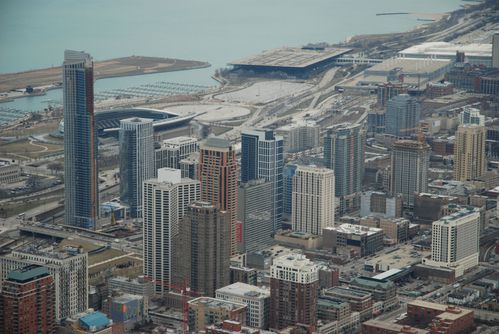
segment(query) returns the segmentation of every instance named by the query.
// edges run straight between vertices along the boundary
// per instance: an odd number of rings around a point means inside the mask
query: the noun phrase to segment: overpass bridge
[[[346,57],[340,57],[336,58],[333,60],[333,64],[337,65],[358,64],[362,64],[371,65],[378,64],[383,62],[383,59],[378,59],[362,57],[350,57],[344,56]]]

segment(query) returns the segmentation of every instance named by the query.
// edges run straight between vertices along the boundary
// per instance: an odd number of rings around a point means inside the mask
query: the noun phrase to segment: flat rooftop
[[[415,55],[438,56],[455,57],[457,51],[465,53],[465,56],[482,57],[492,57],[492,44],[473,43],[467,44],[460,44],[445,42],[426,42],[424,43],[412,46],[399,52],[400,55]]]
[[[343,48],[328,48],[319,50],[315,50],[299,48],[279,48],[270,50],[264,51],[262,53],[229,63],[229,65],[263,66],[270,67],[305,68],[331,58],[337,57],[351,51],[351,49]]]
[[[338,232],[357,235],[367,235],[367,236],[383,232],[383,230],[379,228],[370,227],[359,225],[345,223],[338,226],[326,227],[323,229],[331,230],[335,230]]]
[[[407,74],[418,74],[431,73],[442,69],[451,64],[451,60],[445,59],[427,59],[415,58],[400,57],[396,58],[385,59],[382,63],[376,64],[365,71],[367,76],[373,72],[387,72],[396,68],[401,68],[402,73]]]
[[[231,311],[246,308],[246,304],[239,303],[208,297],[201,297],[188,301],[189,306],[190,305],[194,305],[203,304],[207,307],[212,308],[221,308],[226,309]]]
[[[270,290],[261,288],[256,286],[240,282],[237,282],[230,285],[217,289],[216,293],[233,295],[250,298],[265,298],[270,297]]]
[[[416,264],[421,263],[423,257],[425,257],[431,254],[431,251],[417,250],[416,251],[412,245],[401,245],[393,251],[387,253],[383,253],[373,256],[367,259],[366,263],[374,266],[377,264],[381,265],[385,268],[389,267],[389,269],[402,269]]]

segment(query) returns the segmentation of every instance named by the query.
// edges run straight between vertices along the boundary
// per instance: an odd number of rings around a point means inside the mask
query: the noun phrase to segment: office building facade
[[[430,146],[423,142],[410,140],[399,140],[393,144],[391,159],[391,179],[390,186],[392,195],[402,194],[403,198],[404,206],[409,207],[413,207],[414,203],[415,194],[425,192],[427,192],[428,184],[428,174],[430,151]]]
[[[198,201],[188,206],[188,210],[181,224],[175,246],[175,271],[178,276],[174,279],[179,282],[186,280],[191,289],[204,296],[214,297],[217,289],[229,284],[230,280],[230,216],[228,212],[220,211],[210,203]]]
[[[64,55],[63,72],[63,96],[64,118],[64,151],[65,213],[64,218],[66,224],[84,228],[94,229],[97,221],[99,204],[98,193],[98,166],[97,162],[98,152],[98,145],[97,130],[95,126],[94,103],[94,95],[93,60],[88,53],[66,50]]]
[[[454,179],[458,181],[469,181],[476,180],[485,174],[487,167],[487,163],[485,154],[486,140],[486,131],[485,127],[473,124],[460,125],[456,133],[454,157]]]
[[[178,234],[181,221],[187,211],[188,205],[200,199],[200,182],[186,178],[182,179],[180,169],[160,168],[158,172],[158,178],[144,181],[143,186],[143,202],[144,206],[143,225],[143,243],[144,274],[148,279],[156,281],[156,291],[161,294],[170,290],[169,286],[172,282],[173,275],[172,270],[174,259],[174,239]]]
[[[291,218],[293,230],[298,231],[321,235],[323,228],[334,225],[334,213],[335,207],[334,186],[334,172],[326,168],[320,168],[309,166],[298,166],[293,179],[292,206],[292,213]]]
[[[396,96],[395,96],[387,102],[386,106],[385,121],[385,133],[397,137],[407,137],[416,132],[420,118],[420,105],[417,99],[406,94],[401,94]]]
[[[273,207],[272,202],[272,183],[267,182],[263,179],[258,180],[253,180],[246,183],[241,183],[238,188],[238,212],[237,219],[242,225],[242,237],[241,252],[249,252],[261,250],[270,246],[274,243],[273,237],[274,229],[273,231],[272,211]]]
[[[234,149],[228,141],[222,138],[210,137],[200,147],[200,153],[198,175],[198,179],[201,183],[201,200],[213,204],[219,211],[223,211],[227,213],[229,218],[228,223],[229,223],[231,236],[230,241],[230,252],[232,256],[237,253],[238,236],[236,232],[237,226],[237,192],[238,170],[237,162]]]
[[[347,212],[360,208],[360,193],[362,190],[362,184],[364,172],[365,148],[365,132],[360,124],[344,124],[331,129],[329,129],[324,139],[324,162],[326,167],[334,171],[335,181],[335,196],[340,200],[340,212]]]
[[[290,254],[274,259],[270,272],[271,303],[270,310],[270,329],[279,330],[298,323],[311,326],[317,326],[317,294],[319,283],[319,267],[314,264],[302,254]]]
[[[3,282],[0,297],[0,303],[1,311],[0,318],[1,332],[5,334],[26,333],[52,333],[55,328],[55,291],[54,280],[45,267],[35,265],[31,265],[23,268],[11,271]]]
[[[120,196],[121,200],[130,206],[130,213],[131,217],[136,218],[142,217],[142,185],[143,181],[154,177],[155,173],[154,162],[154,140],[153,123],[151,119],[135,118],[120,120],[119,142],[120,144]]]
[[[282,136],[276,136],[273,130],[244,130],[241,135],[241,181],[246,182],[258,179],[264,179],[272,184],[272,199],[273,209],[272,218],[274,231],[281,228],[283,208],[283,190],[284,142]]]

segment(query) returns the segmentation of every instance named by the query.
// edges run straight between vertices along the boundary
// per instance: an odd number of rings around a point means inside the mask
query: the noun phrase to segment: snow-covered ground
[[[197,120],[203,122],[211,122],[227,120],[236,118],[246,116],[250,114],[250,110],[247,108],[239,106],[226,105],[218,104],[189,104],[185,105],[181,105],[168,107],[167,110],[176,113],[183,115],[191,113],[202,114],[194,118]]]

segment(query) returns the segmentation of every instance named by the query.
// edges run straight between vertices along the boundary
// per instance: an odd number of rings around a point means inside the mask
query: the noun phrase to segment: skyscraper
[[[227,222],[230,226],[231,236],[230,240],[231,250],[231,256],[237,253],[237,237],[236,230],[237,208],[237,186],[238,174],[237,161],[235,155],[235,151],[229,141],[221,138],[211,137],[206,140],[200,147],[199,170],[198,169],[199,177],[198,178],[201,183],[201,200],[207,202],[212,203],[219,211],[226,211],[229,216]]]
[[[283,155],[283,150],[284,142],[282,136],[276,136],[272,130],[244,130],[241,135],[241,182],[247,182],[251,180],[262,179],[272,183],[273,211],[273,216],[272,218],[274,231],[281,229],[283,208],[283,168],[284,164]]]
[[[420,105],[416,98],[412,97],[407,94],[401,94],[396,96],[395,96],[387,102],[387,106],[385,116],[385,133],[391,135],[398,137],[407,137],[416,132],[420,118]]]
[[[478,179],[486,172],[487,164],[485,155],[486,133],[485,127],[473,124],[467,124],[463,125],[460,125],[457,130],[454,148],[454,179],[458,181],[469,181]]]
[[[432,223],[432,248],[431,259],[424,259],[424,263],[431,266],[444,267],[451,268],[455,270],[456,277],[462,276],[465,271],[473,267],[478,265],[479,259],[480,216],[479,209],[468,207],[461,210]]]
[[[63,66],[63,95],[64,117],[64,170],[65,192],[65,224],[91,229],[95,228],[98,212],[99,203],[98,198],[98,167],[97,163],[98,149],[98,141],[94,118],[93,67],[93,60],[89,54],[82,52],[66,50]]]
[[[419,141],[407,140],[399,140],[394,143],[391,156],[391,180],[390,185],[392,194],[402,194],[403,198],[404,206],[413,207],[416,193],[427,192],[428,180],[428,175],[430,148],[427,144]]]
[[[55,293],[54,280],[45,267],[34,265],[29,266],[16,270],[11,271],[2,285],[2,291],[0,295],[0,316],[1,322],[0,331],[5,334],[24,333],[52,333],[55,328]]]
[[[230,283],[230,226],[229,222],[230,216],[228,212],[220,211],[210,203],[198,201],[189,205],[188,210],[180,225],[180,230],[175,245],[175,266],[176,282],[186,279],[191,289],[205,296],[214,297],[216,290]]]
[[[321,236],[323,228],[334,225],[334,212],[335,208],[334,187],[334,174],[332,170],[325,168],[319,168],[312,166],[298,166],[293,179],[292,208],[292,224],[293,230],[311,233]]]
[[[189,204],[200,199],[200,182],[186,178],[181,178],[181,171],[177,169],[161,168],[158,172],[158,178],[145,180],[143,184],[143,235],[144,245],[143,249],[144,269],[144,275],[158,283],[172,284],[173,275],[172,271],[175,255],[173,251],[174,239],[178,234],[180,222],[187,210]],[[168,291],[169,287],[162,284],[156,284],[156,291],[161,294]]]
[[[296,164],[289,163],[284,166],[283,177],[284,190],[283,201],[283,212],[288,216],[290,216],[292,212],[292,200],[293,182],[293,178],[295,174],[297,166]]]
[[[316,326],[317,322],[317,305],[319,281],[319,268],[309,260],[303,254],[290,254],[274,259],[270,272],[271,303],[270,310],[270,328],[276,330],[297,324]]]
[[[154,145],[154,135],[152,121],[151,119],[135,118],[130,118],[120,121],[119,141],[120,145],[120,194],[121,200],[130,206],[130,213],[133,218],[137,218],[142,217],[142,182],[155,176]]]
[[[161,143],[161,147],[155,150],[156,168],[157,169],[166,167],[170,168],[181,169],[180,161],[189,157],[193,153],[199,151],[198,139],[191,137],[186,137],[182,136],[165,140]]]
[[[329,129],[324,140],[324,154],[325,166],[334,171],[335,179],[335,195],[340,201],[340,212],[346,212],[360,207],[360,194],[362,190],[362,183],[364,172],[365,148],[365,132],[360,124],[350,124],[346,123],[332,129]]]
[[[242,225],[242,252],[249,252],[261,250],[270,246],[274,243],[273,237],[272,214],[272,184],[262,179],[258,180],[253,180],[246,183],[241,183],[238,189],[238,220]]]

